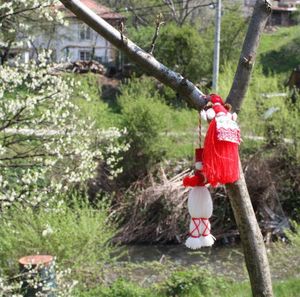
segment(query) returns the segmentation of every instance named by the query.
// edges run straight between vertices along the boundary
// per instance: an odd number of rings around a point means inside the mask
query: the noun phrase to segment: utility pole
[[[216,6],[215,23],[216,21],[215,28],[215,33],[214,50],[214,54],[213,73],[213,80],[212,87],[214,92],[218,92],[218,87],[219,67],[219,63],[220,57],[219,59],[220,53],[220,42],[221,22],[221,0],[217,0]]]

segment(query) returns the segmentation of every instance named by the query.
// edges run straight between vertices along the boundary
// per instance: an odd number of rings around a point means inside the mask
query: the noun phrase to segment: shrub
[[[162,286],[162,289],[165,295],[170,297],[181,296],[210,296],[216,284],[215,280],[208,271],[206,271],[196,268],[191,267],[190,269],[179,271],[174,272],[169,278]]]
[[[101,297],[153,297],[158,296],[153,290],[145,288],[143,288],[137,284],[129,281],[125,279],[118,279],[109,286],[104,286],[89,290],[81,291],[77,291],[77,293],[75,293],[74,297],[96,297],[94,296]]]
[[[123,167],[124,174],[120,177],[128,183],[140,177],[144,176],[147,171],[156,163],[162,160],[165,154],[166,150],[164,139],[162,133],[166,130],[169,117],[169,108],[162,101],[160,97],[153,87],[150,79],[142,78],[140,79],[136,78],[129,82],[129,84],[123,86],[121,90],[122,94],[117,100],[121,107],[122,117],[121,127],[127,130],[127,139],[130,145],[129,150],[123,154],[122,168]]]
[[[18,269],[17,261],[22,256],[33,254],[50,254],[56,257],[58,265],[64,268],[71,268],[73,277],[87,283],[91,277],[97,279],[101,278],[101,270],[104,264],[110,261],[112,249],[109,244],[109,240],[113,235],[115,230],[113,224],[108,224],[107,215],[105,208],[93,209],[80,195],[74,195],[68,205],[61,197],[56,197],[58,203],[50,205],[44,205],[42,208],[36,209],[22,207],[21,205],[15,204],[0,217],[0,265],[3,273],[8,274],[12,274],[17,273]]]

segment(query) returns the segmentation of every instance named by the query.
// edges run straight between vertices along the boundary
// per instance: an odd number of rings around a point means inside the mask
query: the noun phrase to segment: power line
[[[135,10],[142,10],[152,8],[164,7],[165,6],[170,6],[171,2],[170,4],[166,3],[161,4],[148,6],[147,6],[132,8]],[[187,2],[185,1],[181,1],[183,0],[179,1],[173,2],[173,4],[182,4]],[[128,8],[126,8],[122,11],[128,11]],[[202,4],[205,6],[208,4],[206,4]],[[212,4],[210,3],[209,3],[210,6]],[[119,12],[121,12],[120,9]]]
[[[214,2],[209,3],[204,5],[198,5],[189,7],[189,12],[194,9],[199,8],[207,7],[214,4]],[[154,13],[150,11],[149,12],[141,13],[143,14],[138,14],[138,16],[146,16]],[[171,11],[169,10],[163,10],[159,12],[163,14],[167,13],[171,13]],[[182,11],[187,9],[183,7],[184,8],[180,8],[176,9],[176,12]],[[132,10],[131,12],[133,12]]]
[[[134,8],[132,7],[127,7],[124,9],[120,9],[114,10],[112,11],[118,13],[125,12],[131,12],[133,9],[133,11],[144,10],[154,8],[156,8],[168,6],[171,4],[165,3],[162,4],[153,5],[149,6],[142,6]],[[198,8],[210,6],[212,5],[215,6],[215,2],[210,2],[210,3],[195,5],[197,6],[192,6],[184,8],[176,8],[175,6],[176,11],[178,11],[186,9]],[[173,4],[182,4],[187,2],[182,0],[180,1],[173,2]],[[100,15],[110,14],[112,12],[105,12]],[[146,14],[150,14],[153,12],[149,12]]]

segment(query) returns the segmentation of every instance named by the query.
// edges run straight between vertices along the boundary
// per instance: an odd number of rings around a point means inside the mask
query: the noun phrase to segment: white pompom
[[[206,247],[211,246],[213,245],[215,240],[214,236],[210,234],[211,225],[208,219],[206,220],[200,219],[194,220],[196,221],[191,220],[189,229],[191,234],[195,236],[200,236],[198,237],[191,237],[193,236],[188,237],[185,244],[188,248],[195,249],[199,249],[202,247]]]
[[[214,110],[212,109],[214,108],[210,108],[206,111],[206,115],[208,120],[212,120],[215,116],[216,114]]]
[[[202,119],[206,121],[207,121],[207,117],[206,112],[205,110],[201,110],[200,114]]]

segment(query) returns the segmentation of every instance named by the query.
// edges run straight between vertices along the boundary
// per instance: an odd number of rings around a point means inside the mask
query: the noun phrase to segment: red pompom
[[[205,177],[201,174],[195,174],[197,175],[189,176],[184,177],[183,182],[183,186],[186,187],[191,187],[204,186],[206,182],[206,181]]]

